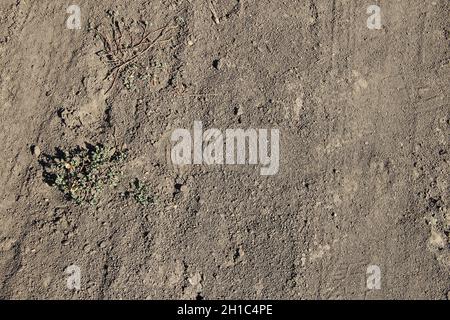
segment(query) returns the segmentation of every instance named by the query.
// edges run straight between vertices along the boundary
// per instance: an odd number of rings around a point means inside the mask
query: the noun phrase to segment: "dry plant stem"
[[[111,52],[110,42],[109,42],[107,37],[103,35],[100,31],[96,30],[95,31],[101,38],[105,49],[101,51],[106,52]]]
[[[148,43],[148,39],[151,34],[161,31],[165,32],[171,30],[178,28],[175,26],[166,26],[155,30],[151,31],[146,35],[144,36],[140,42],[130,48],[134,48],[138,47],[144,43]]]
[[[112,89],[114,85],[121,70],[129,64],[144,54],[152,48],[157,44],[160,43],[164,43],[170,41],[172,38],[160,40],[165,33],[167,29],[167,27],[162,29],[162,31],[155,40],[152,41],[149,46],[135,55],[129,59],[115,66],[110,70],[109,75],[105,78],[109,78],[112,75],[114,75],[112,84],[106,92],[107,93]]]
[[[126,66],[140,57],[156,45],[165,43],[171,40],[173,38],[162,39],[167,33],[169,31],[177,28],[176,26],[168,25],[146,33],[146,26],[141,24],[142,32],[142,37],[135,45],[134,43],[132,35],[130,31],[126,33],[130,39],[129,45],[123,43],[125,34],[122,31],[119,22],[114,19],[110,25],[112,29],[112,37],[111,41],[104,35],[97,30],[96,31],[103,43],[104,48],[101,52],[106,56],[107,63],[112,66],[105,78],[105,80],[112,77],[112,82],[108,89],[105,93],[108,93],[114,86],[117,81],[117,79]],[[154,40],[150,41],[149,37],[156,32],[160,32]],[[143,45],[147,45],[145,48],[135,53],[135,51]]]
[[[105,93],[105,94],[109,93],[109,92],[113,87],[115,83],[117,80],[119,73],[119,69],[117,69],[114,75],[113,81],[112,82],[110,86],[106,92]]]
[[[140,41],[136,44],[135,45],[131,44],[130,46],[122,46],[121,49],[135,49],[142,45],[143,44],[148,43],[148,37],[152,34],[163,30],[164,32],[178,28],[175,26],[170,27],[166,26],[167,27],[162,27],[158,29],[151,31],[142,37]],[[119,51],[117,50],[111,50],[111,53],[116,53]]]

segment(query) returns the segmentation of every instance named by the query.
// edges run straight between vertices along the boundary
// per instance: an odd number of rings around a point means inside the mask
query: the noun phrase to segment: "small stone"
[[[35,156],[36,158],[40,156],[41,152],[40,148],[38,147],[40,146],[34,145],[31,146],[31,151],[34,157]]]
[[[223,60],[221,59],[217,59],[213,61],[213,67],[218,70],[221,70],[223,66]]]

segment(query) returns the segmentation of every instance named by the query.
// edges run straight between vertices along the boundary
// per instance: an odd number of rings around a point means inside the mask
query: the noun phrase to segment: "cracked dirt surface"
[[[66,29],[68,1],[2,0],[0,5],[0,137],[0,297],[5,299],[48,298],[75,299],[222,299],[229,298],[264,299],[447,299],[450,286],[449,135],[450,131],[449,82],[449,2],[445,0],[425,1],[375,1],[382,9],[382,30],[371,30],[366,27],[368,0],[306,0],[298,1],[236,0],[204,1],[196,0],[76,1],[81,9],[82,30]],[[142,177],[154,194],[156,202],[145,208],[111,193],[96,207],[82,207],[68,201],[42,179],[43,170],[31,148],[37,145],[42,154],[52,154],[56,147],[67,148],[86,143],[124,144],[130,152],[126,165],[127,174]],[[275,176],[261,176],[253,166],[174,166],[170,160],[170,135],[175,128],[192,128],[193,121],[203,121],[205,128],[276,128],[280,130],[280,170]],[[173,22],[177,27],[168,43],[144,54],[151,78],[141,78],[130,90],[121,79],[109,92],[108,68],[96,54],[102,46],[92,29],[107,24],[109,11],[128,21],[146,21],[154,29]],[[71,264],[81,267],[81,290],[67,290],[65,269]],[[368,265],[380,266],[382,290],[367,290],[366,283]]]

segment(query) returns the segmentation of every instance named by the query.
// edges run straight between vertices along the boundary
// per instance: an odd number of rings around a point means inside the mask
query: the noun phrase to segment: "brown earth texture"
[[[450,279],[450,108],[448,93],[450,85],[449,23],[450,1],[444,0],[167,0],[100,1],[0,0],[0,299],[450,299]],[[279,129],[279,168],[274,175],[261,175],[258,164],[196,163],[180,165],[172,160],[173,131],[186,128],[191,133],[196,120],[206,129]],[[72,176],[78,165],[61,154],[84,152],[89,167],[94,164],[95,145],[127,156],[115,165],[114,184],[103,183],[96,201],[78,201],[74,194],[91,192],[91,185],[68,179],[85,179],[87,170]],[[111,172],[95,168],[89,180]],[[50,172],[58,165],[63,176]]]

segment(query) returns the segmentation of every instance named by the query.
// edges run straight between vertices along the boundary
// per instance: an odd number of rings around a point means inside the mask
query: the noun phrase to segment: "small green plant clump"
[[[95,146],[91,146],[84,148],[77,147],[68,151],[61,151],[55,155],[48,157],[49,160],[45,167],[44,175],[48,183],[58,188],[68,199],[73,200],[79,204],[89,204],[94,205],[98,203],[99,194],[107,187],[116,187],[122,173],[121,168],[123,163],[126,158],[126,152],[122,151],[118,151],[114,148],[110,148],[99,144]]]
[[[149,193],[147,186],[143,184],[140,180],[136,178],[130,185],[132,190],[128,192],[128,195],[131,195],[138,204],[142,205],[146,205],[150,204],[154,202],[153,198]]]

